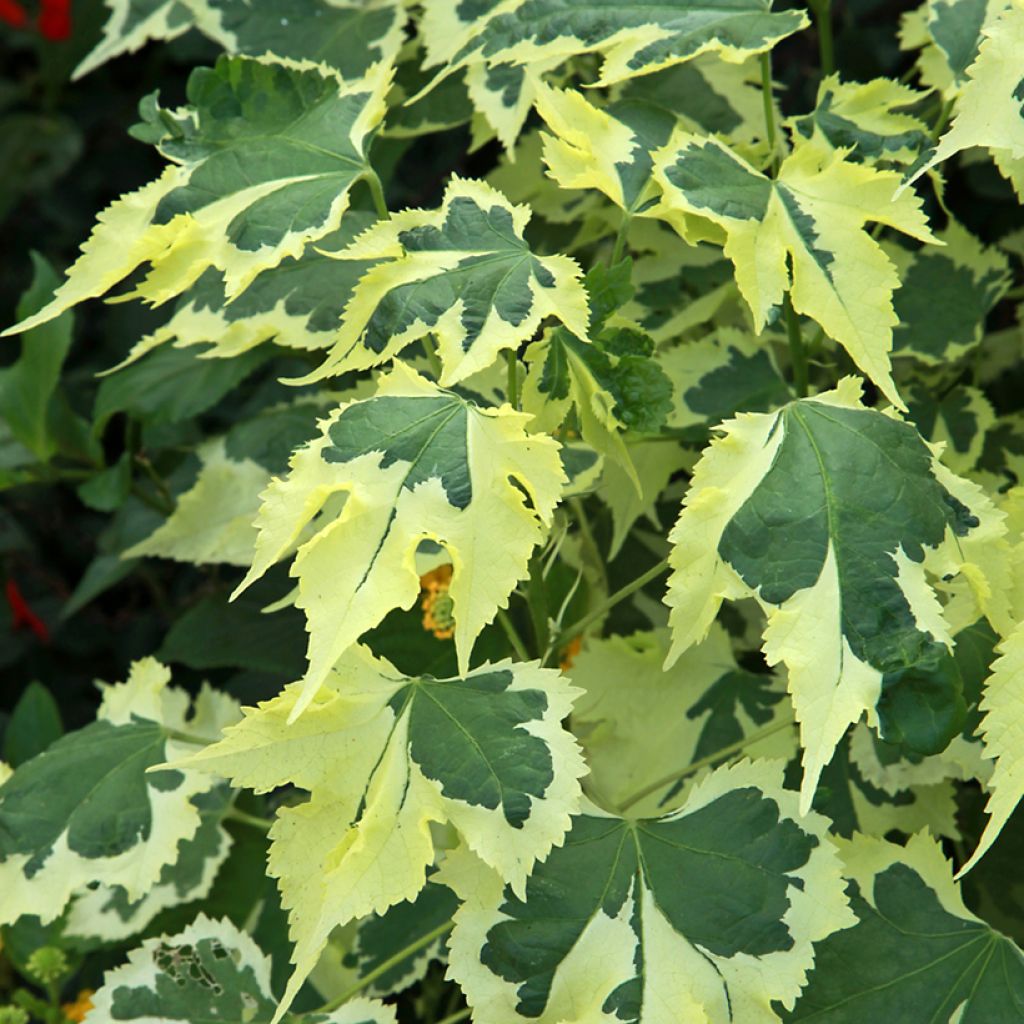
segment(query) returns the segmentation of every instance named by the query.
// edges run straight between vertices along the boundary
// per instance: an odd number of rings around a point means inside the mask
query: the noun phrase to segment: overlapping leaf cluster
[[[288,683],[249,708],[205,686],[193,703],[155,658],[135,662],[125,683],[104,688],[98,719],[18,763],[0,787],[0,922],[16,947],[31,915],[50,943],[81,952],[133,940],[126,961],[108,972],[89,1020],[395,1021],[386,998],[430,977],[432,959],[448,960],[450,1020],[570,1022],[1007,1021],[1024,1019],[1024,952],[962,898],[953,876],[994,860],[1024,788],[1024,430],[1000,377],[1020,362],[1020,236],[985,241],[959,221],[943,177],[973,148],[1024,198],[1024,2],[929,0],[901,25],[914,82],[846,80],[825,65],[813,108],[783,119],[772,84],[772,52],[810,26],[805,12],[759,0],[393,2],[193,0],[110,0],[105,35],[78,72],[195,28],[226,52],[192,74],[182,108],[145,97],[133,134],[160,154],[163,172],[106,208],[61,285],[41,277],[19,313],[20,358],[0,375],[7,488],[60,473],[73,435],[85,453],[80,498],[118,525],[82,603],[149,558],[228,568],[232,604],[218,577],[165,638],[159,656],[193,670],[274,668]],[[58,383],[74,305],[103,296],[166,308],[160,327],[124,342],[121,361],[99,387],[91,424],[64,413]],[[468,123],[475,148],[495,140],[493,170],[425,185],[406,209],[388,207],[406,153]],[[221,915],[214,895],[243,829],[258,832],[273,885]],[[145,423],[144,446],[106,464],[114,418]],[[193,432],[171,429],[213,409],[240,384],[247,400]],[[968,850],[965,806],[984,797],[988,818]],[[814,3],[818,35],[829,39],[829,3]],[[147,519],[124,511],[145,498]]]

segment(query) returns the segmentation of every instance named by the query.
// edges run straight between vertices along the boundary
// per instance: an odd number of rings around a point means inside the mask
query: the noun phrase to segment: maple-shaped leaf
[[[752,312],[757,333],[776,317],[787,289],[796,310],[816,320],[830,337],[839,342],[893,404],[903,408],[891,376],[889,356],[896,319],[891,296],[900,282],[894,266],[864,227],[870,221],[884,224],[924,241],[933,241],[918,198],[910,192],[894,199],[900,176],[845,159],[842,152],[824,150],[809,142],[797,148],[783,162],[776,179],[765,176],[717,140],[677,131],[666,147],[655,154],[655,176],[664,192],[657,209],[685,236],[686,226],[676,218],[696,215],[721,227],[726,232],[725,253],[734,263],[737,285]]]
[[[78,302],[104,294],[143,264],[151,268],[131,294],[157,305],[188,290],[210,266],[223,272],[225,299],[234,299],[264,270],[303,253],[306,244],[338,228],[354,184],[373,173],[366,159],[367,147],[385,111],[384,98],[391,77],[387,66],[376,65],[364,78],[345,83],[325,69],[277,63],[271,59],[221,58],[213,69],[199,68],[188,78],[189,105],[173,112],[158,108],[154,100],[143,104],[143,134],[171,163],[156,180],[116,200],[102,213],[80,256],[47,307],[8,331],[22,331],[47,321]]]
[[[668,595],[676,656],[704,637],[724,598],[756,597],[768,616],[763,648],[769,664],[785,663],[804,750],[801,806],[809,807],[820,774],[845,730],[866,711],[873,715],[884,685],[943,654],[952,641],[924,562],[939,577],[956,575],[965,559],[960,543],[975,530],[999,529],[998,514],[978,486],[956,477],[943,467],[912,425],[860,405],[858,381],[847,377],[835,391],[791,403],[777,413],[743,414],[721,425],[724,433],[704,451],[671,538],[674,544]]]
[[[662,818],[636,819],[615,817],[585,803],[564,842],[536,867],[521,894],[504,885],[494,872],[457,850],[439,872],[463,900],[449,944],[449,972],[462,986],[475,1018],[490,1024],[520,1024],[525,1018],[543,1024],[587,1021],[629,1024],[676,1024],[681,1021],[774,1021],[772,999],[792,1007],[814,958],[813,943],[854,922],[843,891],[839,858],[826,838],[827,820],[814,813],[799,817],[796,794],[782,787],[783,762],[747,761],[715,772],[692,789],[682,809]]]
[[[449,588],[460,671],[466,671],[475,637],[507,602],[516,582],[525,575],[530,554],[542,538],[566,480],[557,443],[550,437],[526,433],[529,416],[509,408],[487,409],[441,389],[400,363],[380,382],[374,397],[341,405],[321,422],[321,435],[291,457],[289,474],[266,487],[255,523],[258,531],[255,560],[239,591],[299,546],[290,573],[299,580],[295,602],[307,615],[310,663],[296,715],[311,697],[340,655],[393,608],[410,608],[421,593],[414,552],[423,540],[444,546],[454,566]]]
[[[570,725],[585,751],[590,772],[583,788],[604,807],[616,808],[659,781],[668,780],[628,807],[632,815],[659,814],[679,803],[671,803],[681,789],[672,772],[680,773],[692,762],[708,757],[777,719],[781,726],[772,746],[748,750],[752,757],[790,757],[795,751],[793,728],[785,729],[781,716],[790,712],[783,684],[771,674],[756,675],[738,668],[726,630],[715,623],[705,640],[685,653],[668,671],[663,667],[671,640],[667,630],[588,640],[566,674],[584,693],[576,700]]]
[[[587,337],[589,308],[579,266],[568,256],[536,256],[522,236],[530,217],[529,207],[512,205],[500,192],[485,183],[453,178],[437,211],[406,210],[370,227],[336,257],[341,260],[374,261],[355,287],[325,363],[302,382],[383,364],[422,336],[434,334],[443,369],[439,382],[446,387],[490,366],[504,349],[515,349],[532,337],[545,317],[556,317],[580,337]]]
[[[91,1019],[144,1024],[193,1024],[200,1021],[241,1022],[248,1024],[269,1024],[282,1016],[271,986],[271,962],[246,931],[239,929],[229,919],[213,920],[201,914],[186,929],[175,934],[149,938],[128,953],[127,962],[105,973],[101,987],[91,996]],[[296,1024],[396,1024],[395,1010],[376,1000],[359,997],[348,1000],[341,1008],[328,1013],[317,1011],[290,1017]]]
[[[1024,0],[1012,0],[1000,17],[983,30],[983,39],[976,59],[967,72],[968,80],[957,102],[957,112],[951,128],[939,141],[935,149],[921,165],[915,167],[910,181],[960,151],[974,147],[988,148],[1000,173],[1011,182],[1018,196],[1024,201],[1024,73],[1020,56],[1024,50]]]
[[[289,910],[295,969],[283,1001],[287,1006],[314,965],[333,927],[417,896],[436,853],[430,823],[450,822],[472,849],[520,893],[532,867],[565,835],[579,800],[578,778],[586,771],[573,737],[561,727],[576,692],[556,671],[504,661],[453,679],[409,678],[359,646],[351,648],[332,670],[304,713],[292,722],[303,698],[301,684],[290,684],[280,696],[253,709],[217,743],[184,762],[186,768],[215,772],[260,792],[290,784],[309,791],[309,802],[280,810],[271,832],[270,872],[279,879],[284,906]]]
[[[771,49],[777,42],[808,25],[806,13],[794,10],[773,12],[771,0],[665,0],[656,4],[625,4],[611,0],[514,0],[510,3],[488,0],[470,6],[427,0],[420,28],[427,48],[427,66],[446,64],[444,74],[482,63],[488,66],[555,64],[585,53],[597,53],[603,58],[597,85],[605,85],[690,60],[711,51],[734,63]]]
[[[364,74],[372,64],[395,58],[403,39],[404,15],[400,0],[274,0],[272,5],[244,0],[104,0],[110,12],[100,41],[76,68],[73,77],[80,78],[102,64],[123,54],[135,52],[151,40],[171,41],[194,27],[231,53],[259,57],[269,52],[280,58],[321,63],[351,78]]]
[[[72,895],[95,883],[120,886],[130,901],[144,897],[178,856],[178,843],[192,839],[201,825],[200,811],[193,799],[213,788],[213,781],[199,772],[172,770],[146,771],[192,749],[175,735],[183,731],[200,738],[196,742],[212,741],[237,712],[237,705],[206,688],[197,700],[193,717],[186,723],[191,701],[185,690],[168,686],[170,671],[151,658],[134,663],[126,682],[106,687],[96,721],[59,739],[40,754],[20,765],[0,788],[0,887],[5,895],[0,906],[0,921],[10,924],[23,914],[36,914],[46,923],[59,915]]]
[[[261,271],[234,301],[228,301],[223,273],[211,266],[178,298],[173,315],[157,329],[140,340],[114,371],[136,360],[153,349],[170,341],[177,349],[201,344],[210,346],[204,353],[211,358],[234,358],[267,341],[286,347],[308,350],[329,347],[341,325],[344,308],[357,282],[372,263],[354,260],[339,261],[330,258],[330,252],[346,247],[360,231],[371,225],[375,217],[362,211],[348,210],[339,229],[306,246],[299,258],[287,257],[278,265]]]
[[[825,77],[819,85],[815,108],[810,114],[792,119],[792,127],[802,137],[819,141],[832,148],[849,150],[853,158],[861,161],[910,164],[929,143],[929,131],[926,123],[909,111],[928,95],[910,86],[883,77],[864,82],[842,82],[836,73]]]
[[[798,1002],[780,1013],[785,1024],[858,1024],[870,1020],[957,1022],[961,1024],[1007,1024],[1024,1019],[1024,955],[1018,946],[967,910],[939,844],[924,832],[913,836],[905,846],[863,836],[837,842],[850,884],[851,907],[858,921],[854,927],[833,933],[816,946],[814,964]]]
[[[541,85],[537,91],[536,108],[551,132],[541,132],[543,156],[549,175],[564,189],[596,189],[609,198],[630,217],[666,217],[665,211],[654,203],[663,191],[655,178],[653,155],[667,144],[680,120],[675,111],[645,98],[616,100],[602,107],[594,106],[580,91]],[[703,218],[691,216],[686,219],[685,236],[690,243],[709,239],[720,244],[725,240],[721,227]]]

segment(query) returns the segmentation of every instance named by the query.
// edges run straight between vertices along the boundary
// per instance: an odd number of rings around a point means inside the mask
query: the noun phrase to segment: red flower
[[[52,41],[60,41],[68,38],[71,33],[71,0],[41,0],[40,12],[35,25],[43,37]],[[0,0],[0,21],[16,28],[27,28],[30,22],[27,11],[18,0]]]
[[[14,0],[0,0],[0,20],[14,27],[19,28],[25,27],[28,21],[28,17],[26,12],[22,6]]]
[[[25,600],[14,578],[8,578],[5,589],[7,600],[11,609],[12,619],[12,629],[16,630],[24,626],[28,628],[44,643],[49,642],[50,636],[49,631],[45,623],[34,613]]]
[[[42,0],[41,11],[38,20],[38,27],[41,34],[47,39],[53,41],[59,41],[69,38],[71,31],[71,13],[70,8],[71,0]]]

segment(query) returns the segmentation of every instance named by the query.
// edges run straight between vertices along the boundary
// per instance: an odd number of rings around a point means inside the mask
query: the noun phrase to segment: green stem
[[[628,231],[632,219],[630,214],[624,213],[620,222],[615,238],[610,264],[613,267],[619,263],[625,254]]]
[[[578,620],[560,631],[550,643],[548,658],[551,653],[559,650],[567,643],[621,602],[663,574],[670,567],[667,557],[640,576],[611,595],[598,606],[590,610]]]
[[[266,832],[273,826],[273,820],[247,813],[236,808],[232,807],[224,814],[225,820],[234,821],[261,831]]]
[[[936,122],[932,129],[930,138],[932,143],[936,143],[949,121],[953,111],[955,102],[952,98],[944,102],[940,108]]]
[[[366,178],[377,215],[382,219],[389,219],[390,215],[385,198],[382,184],[378,175],[372,170]]]
[[[771,156],[772,175],[778,172],[778,156],[776,148],[776,131],[774,117],[771,60],[770,53],[765,52],[760,56],[762,84],[762,92],[767,142]]]
[[[457,1024],[462,1021],[467,1019],[471,1015],[472,1011],[470,1006],[442,1018],[437,1024]]]
[[[331,1013],[392,969],[445,935],[452,929],[454,922],[448,921],[429,932],[404,948],[371,971],[338,997],[312,1012],[317,1015]]]
[[[814,13],[818,38],[821,70],[823,75],[830,75],[835,69],[831,0],[809,0],[810,7]]]
[[[603,558],[593,532],[582,501],[579,497],[570,499],[569,503],[578,526],[585,559],[590,562],[598,577],[599,585],[603,594],[608,594],[608,581]]]
[[[514,409],[518,410],[520,406],[518,372],[518,360],[516,350],[506,350],[507,372],[507,392],[506,397],[508,402]]]
[[[543,563],[540,557],[535,554],[530,561],[526,596],[535,643],[535,649],[540,657],[547,651],[550,637],[548,599]]]
[[[740,740],[721,748],[712,754],[694,761],[685,768],[662,777],[632,794],[618,808],[619,813],[623,813],[642,799],[673,783],[677,782],[702,769],[743,750],[748,746],[792,726],[795,720],[791,713],[783,718],[752,733]]]
[[[499,609],[497,613],[497,618],[499,623],[503,629],[509,642],[518,658],[523,661],[530,661],[530,656],[524,643],[509,615],[504,609]]]
[[[794,389],[800,399],[808,395],[808,372],[807,355],[802,336],[799,320],[793,307],[788,291],[784,296],[783,307],[792,367]]]

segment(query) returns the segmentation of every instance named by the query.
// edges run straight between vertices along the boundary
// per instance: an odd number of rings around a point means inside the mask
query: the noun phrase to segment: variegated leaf
[[[655,155],[655,177],[665,191],[657,209],[686,237],[690,215],[712,221],[726,232],[725,253],[734,263],[737,284],[752,313],[757,333],[777,316],[787,289],[795,309],[815,319],[844,348],[894,405],[903,408],[891,376],[889,357],[896,317],[891,301],[899,276],[881,248],[864,229],[868,221],[882,223],[924,241],[933,241],[917,197],[907,193],[895,200],[899,176],[844,159],[842,153],[825,151],[809,142],[799,147],[783,162],[776,179],[764,176],[717,140],[677,131],[667,146]]]
[[[944,366],[977,347],[984,336],[987,317],[1009,289],[1012,280],[1007,258],[994,248],[988,248],[953,220],[935,235],[943,247],[925,246],[912,252],[893,243],[883,247],[898,269],[901,283],[892,300],[899,321],[893,332],[894,356],[910,356],[927,365]]]
[[[305,712],[295,721],[304,691],[293,683],[279,697],[245,713],[245,719],[219,742],[187,760],[187,768],[215,772],[262,793],[288,783],[309,791],[309,802],[280,811],[271,832],[270,872],[279,879],[284,905],[289,909],[295,968],[283,1002],[288,1005],[315,963],[333,927],[417,896],[436,852],[429,823],[450,822],[479,856],[520,892],[532,868],[566,832],[579,800],[578,778],[586,771],[574,740],[561,726],[576,692],[556,672],[523,663],[487,665],[457,679],[409,678],[357,645],[337,663]]]
[[[675,346],[662,354],[661,364],[673,385],[673,410],[667,421],[668,426],[679,429],[710,428],[740,412],[764,412],[786,404],[791,396],[783,378],[776,367],[769,347],[737,329],[722,328],[711,335]]]
[[[443,369],[439,382],[446,387],[490,366],[502,352],[529,340],[546,317],[556,317],[578,336],[586,337],[589,312],[579,266],[567,256],[535,256],[523,236],[530,214],[529,207],[514,205],[485,183],[453,178],[437,211],[407,210],[371,227],[335,257],[371,265],[358,282],[346,306],[341,325],[324,364],[303,382],[382,364],[428,333],[434,334]]]
[[[923,832],[911,838],[906,847],[862,836],[840,843],[845,875],[850,879],[851,906],[857,918],[856,926],[834,933],[816,947],[814,967],[796,1007],[781,1015],[785,1024],[807,1021],[816,1024],[856,1024],[875,1019],[946,1022],[960,1024],[1007,1024],[1024,1018],[1024,952],[966,909],[939,844]]]
[[[967,73],[968,79],[957,102],[957,111],[952,126],[926,160],[915,166],[910,181],[955,154],[971,147],[988,148],[1000,173],[1011,182],[1019,197],[1024,201],[1024,77],[1020,56],[1024,49],[1024,0],[1012,0],[1001,15],[983,30],[983,41]]]
[[[250,936],[226,919],[218,921],[201,915],[182,932],[149,939],[129,953],[127,962],[107,972],[99,990],[93,996],[89,1018],[94,1021],[123,1021],[138,1024],[195,1024],[200,1021],[241,1022],[248,1024],[269,1024],[282,1016],[271,989],[271,963]],[[292,1017],[298,1024],[396,1024],[395,1010],[377,1001],[358,996],[331,1013],[315,1012]]]
[[[866,711],[872,715],[883,690],[943,653],[952,640],[930,578],[956,575],[966,558],[960,543],[975,530],[1002,529],[993,505],[977,487],[943,468],[913,426],[860,405],[858,383],[849,377],[834,391],[792,403],[777,413],[743,414],[723,425],[724,434],[705,450],[673,534],[672,575],[666,600],[672,610],[673,658],[704,637],[724,598],[755,597],[768,615],[763,648],[769,664],[785,663],[804,750],[801,806],[809,807],[820,774],[846,729]]]
[[[49,320],[81,301],[102,295],[145,264],[150,268],[131,295],[158,304],[188,291],[211,266],[224,274],[224,299],[234,300],[263,271],[288,257],[299,259],[308,244],[338,229],[352,186],[372,173],[366,158],[368,145],[384,113],[384,95],[391,79],[387,65],[376,65],[364,78],[345,83],[326,69],[279,63],[269,59],[221,58],[214,69],[196,69],[188,80],[190,105],[172,112],[151,103],[144,107],[143,135],[171,162],[158,179],[115,201],[103,213],[67,278],[46,308],[9,330],[22,331]]]
[[[146,771],[188,751],[191,746],[177,737],[182,731],[197,737],[199,744],[216,738],[238,712],[230,698],[205,690],[197,701],[192,719],[185,722],[191,704],[186,691],[168,685],[171,672],[151,658],[134,663],[126,682],[106,687],[97,721],[56,741],[47,750],[21,765],[0,788],[0,886],[4,892],[0,920],[7,924],[28,913],[48,922],[59,915],[73,894],[93,883],[119,886],[131,901],[142,899],[178,856],[178,844],[193,839],[202,822],[196,797],[212,789],[215,781],[199,772],[175,770]]]
[[[278,57],[324,64],[351,78],[364,74],[372,64],[396,57],[403,36],[404,18],[399,0],[275,0],[271,5],[254,0],[104,0],[110,13],[103,31],[103,38],[75,69],[74,77],[81,77],[107,61],[124,54],[135,52],[152,39],[171,40],[194,27],[232,53],[259,57],[269,52]]]
[[[460,670],[466,671],[475,638],[507,600],[517,581],[525,575],[530,554],[543,537],[566,479],[553,438],[526,433],[529,416],[509,409],[485,409],[439,388],[400,363],[379,384],[373,398],[341,404],[320,425],[320,436],[292,456],[288,476],[274,479],[264,492],[255,522],[258,532],[255,560],[239,591],[297,548],[290,572],[299,581],[295,603],[307,614],[310,664],[295,714],[309,701],[340,655],[395,607],[408,609],[420,596],[420,581],[414,554],[423,540],[442,545],[454,566],[449,589]]]
[[[671,641],[667,630],[588,640],[567,673],[572,682],[583,690],[574,707],[571,726],[584,748],[590,773],[583,786],[602,806],[616,808],[659,780],[670,779],[628,808],[632,815],[655,815],[679,805],[681,786],[670,776],[778,720],[780,728],[774,739],[746,749],[751,756],[789,758],[795,751],[795,730],[785,728],[787,715],[791,713],[784,686],[777,678],[739,669],[727,633],[715,623],[705,641],[686,652],[668,671],[663,666]]]
[[[843,892],[839,860],[826,837],[827,821],[815,813],[800,818],[795,794],[782,788],[782,762],[746,762],[718,770],[692,789],[682,809],[659,819],[622,819],[586,804],[563,843],[535,868],[522,894],[504,886],[494,872],[464,855],[447,863],[441,871],[463,900],[450,942],[450,972],[463,988],[475,1018],[493,1024],[519,1024],[525,1018],[546,1024],[583,1020],[595,1024],[673,1024],[683,1021],[776,1021],[772,1000],[792,1007],[814,958],[813,943],[854,922]]]
[[[841,81],[837,73],[825,77],[819,85],[815,109],[810,114],[792,119],[792,126],[799,136],[816,141],[834,149],[848,149],[855,159],[871,163],[911,164],[930,142],[928,125],[909,110],[926,98],[926,93],[882,77],[865,83]]]
[[[597,53],[603,60],[597,84],[605,85],[681,63],[705,53],[716,53],[735,64],[753,55],[769,51],[778,41],[805,27],[808,19],[802,10],[773,12],[771,0],[671,0],[655,5],[620,4],[604,0],[515,0],[511,3],[489,0],[467,7],[440,0],[426,0],[421,28],[427,47],[428,65],[446,64],[446,72],[475,65],[550,65],[582,54]]]

